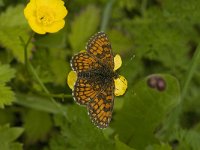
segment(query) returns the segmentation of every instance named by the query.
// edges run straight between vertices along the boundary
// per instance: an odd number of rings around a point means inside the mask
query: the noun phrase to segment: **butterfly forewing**
[[[94,68],[94,67],[98,67],[98,64],[96,59],[92,57],[91,56],[91,55],[86,52],[81,52],[79,53],[74,56],[73,57],[71,61],[71,65],[73,70],[77,72],[89,71],[90,70]]]
[[[90,39],[88,43],[86,48],[88,53],[96,57],[99,61],[105,65],[109,66],[113,71],[114,68],[114,64],[112,51],[110,42],[109,41],[106,34],[102,32],[99,32],[92,37]]]

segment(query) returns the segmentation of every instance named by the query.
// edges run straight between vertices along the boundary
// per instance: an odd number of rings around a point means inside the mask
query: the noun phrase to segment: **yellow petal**
[[[29,19],[31,17],[35,17],[36,13],[35,15],[36,7],[35,1],[31,0],[32,1],[28,3],[24,10],[24,15],[26,19]]]
[[[68,13],[67,9],[64,7],[64,2],[63,1],[59,1],[55,6],[56,12],[55,10],[56,13],[55,18],[56,20],[63,19]]]
[[[64,2],[61,0],[30,0],[30,2],[29,2],[24,10],[24,14],[26,19],[27,19],[29,24],[33,31],[34,31],[40,34],[45,34],[46,32],[53,33],[54,33],[58,31],[64,27],[65,23],[64,18],[67,14],[68,12],[64,5]]]
[[[36,18],[30,18],[28,21],[28,22],[30,26],[33,31],[39,34],[45,34],[46,32],[43,27],[42,25],[37,22]]]
[[[86,52],[86,50],[82,50],[79,52]]]
[[[60,0],[37,0],[37,6],[45,6],[50,8],[48,9],[50,9],[54,12],[55,16],[55,20],[59,20],[64,18],[67,14],[68,12],[64,5],[64,1]]]
[[[64,20],[61,20],[57,21],[51,24],[52,25],[44,26],[44,29],[46,32],[53,33],[57,32],[64,27],[65,23],[65,21]]]
[[[58,5],[56,4],[61,3],[63,6],[64,2],[61,0],[33,0],[36,1],[38,7],[39,6],[43,5],[44,7],[44,5],[49,6],[53,6],[51,7]]]
[[[74,89],[74,85],[77,79],[77,75],[75,71],[70,71],[67,78],[67,83],[71,90],[72,89],[73,90]]]
[[[119,54],[117,54],[114,58],[114,71],[115,71],[120,68],[122,64],[122,60]]]
[[[128,84],[127,81],[123,76],[119,75],[119,77],[118,78],[114,80],[115,84],[115,96],[119,96],[124,94],[126,90],[128,85],[126,84]]]

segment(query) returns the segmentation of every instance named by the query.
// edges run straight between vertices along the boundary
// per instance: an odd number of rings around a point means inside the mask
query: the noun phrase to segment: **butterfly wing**
[[[83,78],[78,78],[74,86],[74,89],[72,93],[75,101],[79,104],[81,105],[85,105],[100,92],[101,88],[101,84],[96,83],[98,82],[91,81],[91,79]]]
[[[81,52],[77,54],[72,57],[71,61],[71,65],[72,69],[78,73],[79,72],[88,71],[94,68],[94,67],[98,67],[98,64],[96,59],[92,57],[91,56],[89,53],[85,52]]]
[[[114,103],[114,81],[111,81],[110,83],[106,85],[105,89],[103,90],[87,104],[87,108],[89,113],[89,115],[93,123],[100,128],[106,128],[109,124],[111,120],[112,116],[112,112]]]
[[[112,117],[112,113],[114,102],[114,80],[112,79],[108,81],[109,83],[104,84],[99,76],[95,77],[96,76],[84,77],[80,74],[98,72],[104,67],[108,68],[112,70],[114,69],[114,61],[112,52],[111,45],[105,33],[99,32],[92,37],[89,41],[86,47],[87,52],[79,53],[72,58],[71,63],[72,69],[77,72],[78,78],[75,84],[73,92],[73,96],[75,100],[78,104],[85,105],[87,106],[88,112],[93,123],[100,128],[106,128],[109,124]]]
[[[101,87],[100,82],[95,81],[94,77],[84,77],[81,75],[79,74],[90,74],[91,70],[97,69],[99,67],[99,63],[97,62],[95,58],[91,57],[91,55],[87,52],[80,52],[73,57],[71,61],[71,66],[73,70],[77,72],[77,76],[78,76],[77,80],[74,86],[74,90],[72,92],[74,99],[77,103],[81,105],[85,105],[90,99],[95,97],[100,90]]]
[[[98,59],[102,64],[106,64],[108,66],[113,70],[114,68],[114,63],[112,51],[111,45],[108,39],[106,34],[103,32],[98,32],[98,33],[91,37],[86,47],[87,52]]]

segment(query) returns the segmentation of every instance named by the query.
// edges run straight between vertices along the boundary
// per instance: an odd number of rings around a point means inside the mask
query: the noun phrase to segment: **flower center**
[[[44,25],[46,25],[44,26],[49,25],[53,23],[55,19],[53,11],[48,7],[44,6],[40,6],[37,11],[37,19],[39,23]]]

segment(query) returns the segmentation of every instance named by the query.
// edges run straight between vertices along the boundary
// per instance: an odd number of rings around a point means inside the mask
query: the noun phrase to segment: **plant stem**
[[[32,74],[35,79],[39,84],[43,90],[47,95],[50,95],[50,93],[43,83],[40,79],[34,68],[28,59],[27,50],[29,44],[30,44],[32,37],[33,39],[34,33],[32,33],[27,41],[24,46],[25,61],[28,71]],[[65,110],[64,112],[62,108],[61,110],[61,105],[56,102],[51,96],[50,99],[57,107],[62,113],[65,118],[66,116]]]
[[[186,75],[185,78],[181,97],[182,100],[182,102],[187,92],[188,87],[194,74],[198,64],[198,62],[200,59],[200,42],[199,45],[198,45],[196,50],[193,56],[191,64],[189,67],[189,70],[188,70]]]
[[[144,17],[147,5],[147,0],[142,0],[141,7],[141,13],[143,17]]]
[[[68,94],[61,94],[63,93],[59,94],[51,94],[53,93],[47,94],[41,93],[42,96],[51,97],[64,99],[65,98],[72,98],[72,95]]]
[[[115,1],[116,0],[110,0],[107,4],[104,10],[101,24],[100,31],[105,31],[107,27],[108,23],[110,17],[113,4]]]

